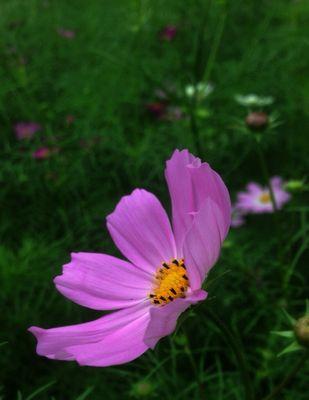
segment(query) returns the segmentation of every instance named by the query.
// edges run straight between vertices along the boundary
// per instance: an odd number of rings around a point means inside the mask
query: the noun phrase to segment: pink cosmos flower
[[[47,159],[48,158],[53,154],[57,153],[59,150],[58,148],[40,147],[32,153],[32,157],[39,160]]]
[[[14,125],[14,129],[17,139],[21,140],[24,139],[32,138],[36,132],[40,130],[41,129],[41,125],[35,122],[19,122]]]
[[[256,183],[252,182],[247,185],[245,192],[239,192],[237,197],[236,208],[244,213],[270,213],[274,211],[269,190],[267,187],[263,187]],[[290,199],[290,194],[283,189],[284,182],[283,184],[282,178],[278,177],[273,177],[270,181],[271,186],[273,190],[274,195],[277,208],[281,209],[285,203],[287,203]]]
[[[146,108],[149,113],[154,117],[157,119],[161,119],[165,116],[166,110],[167,107],[165,103],[161,102],[154,102],[146,104]]]
[[[48,329],[33,327],[29,329],[37,338],[37,353],[50,359],[75,360],[81,365],[96,366],[107,366],[125,363],[138,357],[150,348],[154,348],[158,340],[174,331],[178,316],[192,305],[206,298],[207,294],[201,286],[209,270],[215,263],[219,256],[221,245],[229,230],[231,210],[228,191],[220,177],[208,164],[193,156],[186,150],[180,151],[176,150],[167,162],[165,174],[172,202],[172,229],[167,215],[158,199],[151,193],[142,189],[136,189],[129,195],[122,198],[115,209],[107,218],[107,227],[116,245],[129,262],[106,254],[88,253],[73,253],[70,262],[64,266],[62,275],[55,277],[56,288],[65,296],[79,304],[97,310],[119,310],[92,321],[77,325]]]
[[[171,121],[176,121],[182,119],[183,115],[183,113],[180,107],[174,106],[169,106],[168,108],[167,106],[166,116],[165,114],[164,119]]]
[[[163,40],[168,41],[172,41],[176,35],[177,33],[177,27],[173,25],[167,25],[161,30],[160,34],[160,38]]]
[[[68,114],[65,119],[66,119],[67,126],[68,125],[69,125],[73,124],[75,120],[75,116],[71,114]]]
[[[64,38],[69,39],[74,39],[75,37],[75,31],[62,28],[58,28],[57,30],[58,34]]]

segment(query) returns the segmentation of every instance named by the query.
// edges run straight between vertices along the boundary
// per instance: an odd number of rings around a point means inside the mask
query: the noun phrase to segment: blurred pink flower
[[[180,107],[175,106],[171,106],[167,108],[166,116],[165,114],[164,119],[166,119],[170,121],[174,121],[182,119],[183,115],[183,113]]]
[[[274,211],[269,190],[267,187],[263,187],[256,183],[252,182],[247,185],[245,192],[239,192],[237,196],[236,207],[239,210],[244,213],[270,213]],[[273,192],[275,199],[276,204],[278,209],[281,209],[285,203],[287,203],[290,199],[290,194],[283,189],[284,182],[283,184],[282,178],[278,177],[272,177],[270,182]]]
[[[57,31],[60,36],[67,39],[74,39],[75,37],[75,31],[71,30],[69,30],[62,28],[58,28]]]
[[[56,287],[65,296],[79,304],[97,310],[118,310],[94,321],[70,326],[47,329],[32,326],[29,330],[37,339],[37,353],[50,359],[75,360],[81,365],[96,366],[102,367],[121,364],[134,360],[150,348],[154,348],[161,338],[174,332],[179,315],[194,304],[205,299],[208,295],[202,288],[202,284],[208,273],[218,259],[222,243],[229,229],[231,212],[229,194],[220,176],[206,163],[195,157],[186,150],[180,151],[176,150],[167,162],[165,174],[172,202],[172,229],[167,215],[159,200],[151,193],[142,189],[136,189],[129,195],[122,198],[114,210],[107,218],[107,227],[116,245],[129,262],[106,254],[90,253],[73,253],[70,262],[63,267],[63,273],[55,278]]]
[[[160,100],[167,100],[168,96],[165,90],[161,89],[162,88],[157,88],[156,90],[155,88],[154,95]]]
[[[14,129],[16,137],[20,140],[25,139],[31,138],[38,131],[42,128],[41,125],[35,122],[19,122],[14,125]]]
[[[236,228],[241,226],[245,224],[245,220],[244,217],[246,215],[234,206],[232,208],[231,226],[231,227]]]
[[[162,102],[154,102],[146,104],[146,108],[150,114],[154,117],[158,119],[160,119],[165,115],[166,111],[166,104]]]
[[[177,33],[177,27],[173,25],[167,25],[161,30],[160,34],[160,38],[163,40],[168,41],[172,41],[176,35]]]
[[[70,125],[75,121],[75,116],[71,114],[68,114],[66,117],[66,122],[69,126]]]
[[[40,147],[32,153],[32,157],[38,160],[41,160],[49,158],[51,155],[56,153],[60,150],[58,148]]]

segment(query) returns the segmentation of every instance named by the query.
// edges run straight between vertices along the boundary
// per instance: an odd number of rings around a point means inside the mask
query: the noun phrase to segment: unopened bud
[[[303,190],[305,187],[305,182],[301,180],[290,180],[284,184],[284,188],[287,190],[294,192],[295,190],[295,192]]]
[[[264,130],[267,126],[269,121],[268,115],[266,113],[262,112],[251,112],[246,118],[245,122],[250,129],[256,131]]]
[[[155,387],[151,382],[147,381],[142,381],[135,384],[134,385],[131,391],[131,395],[138,398],[143,397],[147,397],[154,392],[155,388]]]
[[[309,347],[309,315],[307,315],[303,317],[299,319],[298,319],[294,327],[294,330],[296,338],[299,344],[305,347]]]

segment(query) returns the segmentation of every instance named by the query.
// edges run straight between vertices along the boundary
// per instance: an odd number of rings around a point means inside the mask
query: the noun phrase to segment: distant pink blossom
[[[37,353],[50,359],[67,360],[76,360],[80,365],[97,366],[101,367],[120,364],[134,360],[150,348],[154,348],[161,338],[174,332],[179,315],[194,304],[205,299],[208,295],[202,288],[202,284],[208,273],[218,259],[222,243],[229,229],[231,212],[229,194],[220,176],[206,163],[195,157],[186,150],[180,151],[176,150],[167,162],[165,174],[172,202],[172,227],[165,211],[160,202],[152,193],[142,189],[136,189],[129,195],[122,198],[114,210],[107,218],[107,227],[116,245],[129,262],[106,254],[90,253],[72,253],[71,261],[63,267],[63,273],[54,280],[57,289],[65,296],[79,304],[97,310],[118,310],[93,321],[76,325],[47,329],[33,327],[29,329],[37,339]]]
[[[154,93],[157,98],[164,101],[167,100],[168,96],[167,92],[164,90],[160,88],[156,88],[158,89],[155,89]]]
[[[75,31],[62,28],[58,28],[57,31],[60,36],[67,39],[74,39],[76,34],[75,35]]]
[[[166,111],[166,116],[165,114],[164,119],[171,121],[174,121],[182,119],[183,115],[183,113],[180,107],[174,106],[169,106]]]
[[[168,41],[172,41],[176,35],[177,33],[177,27],[173,25],[167,25],[161,30],[160,34],[160,38],[163,40]]]
[[[146,104],[146,108],[151,115],[156,118],[159,119],[163,118],[166,112],[167,107],[165,103],[161,102],[154,102]]]
[[[32,138],[36,132],[40,130],[42,128],[41,125],[35,122],[19,122],[14,125],[14,129],[15,133],[16,136],[19,140]]]
[[[32,157],[38,160],[41,160],[49,158],[51,155],[56,153],[60,150],[58,148],[40,147],[32,153]]]
[[[239,209],[234,206],[232,208],[231,226],[231,227],[236,228],[237,228],[245,224],[245,214],[239,210]]]
[[[75,116],[71,114],[68,114],[66,117],[66,122],[69,126],[70,125],[75,121]]]
[[[245,192],[239,192],[237,196],[236,207],[239,210],[244,213],[270,213],[274,211],[273,205],[271,199],[270,191],[267,187],[263,187],[256,183],[252,182],[247,185]],[[273,177],[270,181],[274,196],[276,205],[279,210],[290,200],[291,195],[282,188],[284,184],[282,178],[278,177]]]
[[[180,107],[174,106],[169,106],[164,102],[154,102],[146,104],[146,108],[151,115],[156,119],[161,120],[173,121],[181,119],[183,117],[183,113]]]

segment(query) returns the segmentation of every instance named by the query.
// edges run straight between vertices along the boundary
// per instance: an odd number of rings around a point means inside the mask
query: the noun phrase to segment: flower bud
[[[266,113],[262,112],[250,112],[252,113],[248,114],[245,121],[247,125],[251,130],[256,131],[264,130],[267,126],[269,121],[268,115]]]
[[[304,181],[300,180],[290,180],[284,184],[284,188],[289,191],[293,192],[302,191],[306,186]]]
[[[294,327],[294,330],[295,336],[299,344],[305,347],[309,347],[309,315],[307,315],[297,320],[297,321]]]
[[[131,391],[131,395],[138,398],[143,397],[147,397],[154,392],[155,388],[155,387],[151,382],[147,381],[140,381],[134,385]]]
[[[214,87],[212,83],[208,83],[200,82],[195,85],[187,85],[185,88],[185,93],[188,98],[193,98],[191,97],[196,96],[199,101],[203,100],[211,94],[214,89]]]
[[[176,35],[177,33],[177,27],[173,25],[168,25],[164,27],[160,33],[160,36],[161,40],[170,41],[172,41]]]
[[[146,104],[146,108],[150,115],[151,114],[154,118],[159,119],[160,119],[165,115],[166,111],[166,107],[165,103],[159,102],[154,102]]]
[[[272,104],[274,100],[273,97],[269,96],[259,96],[255,94],[241,95],[237,94],[235,97],[236,102],[242,106],[247,107],[261,107],[268,106]]]

